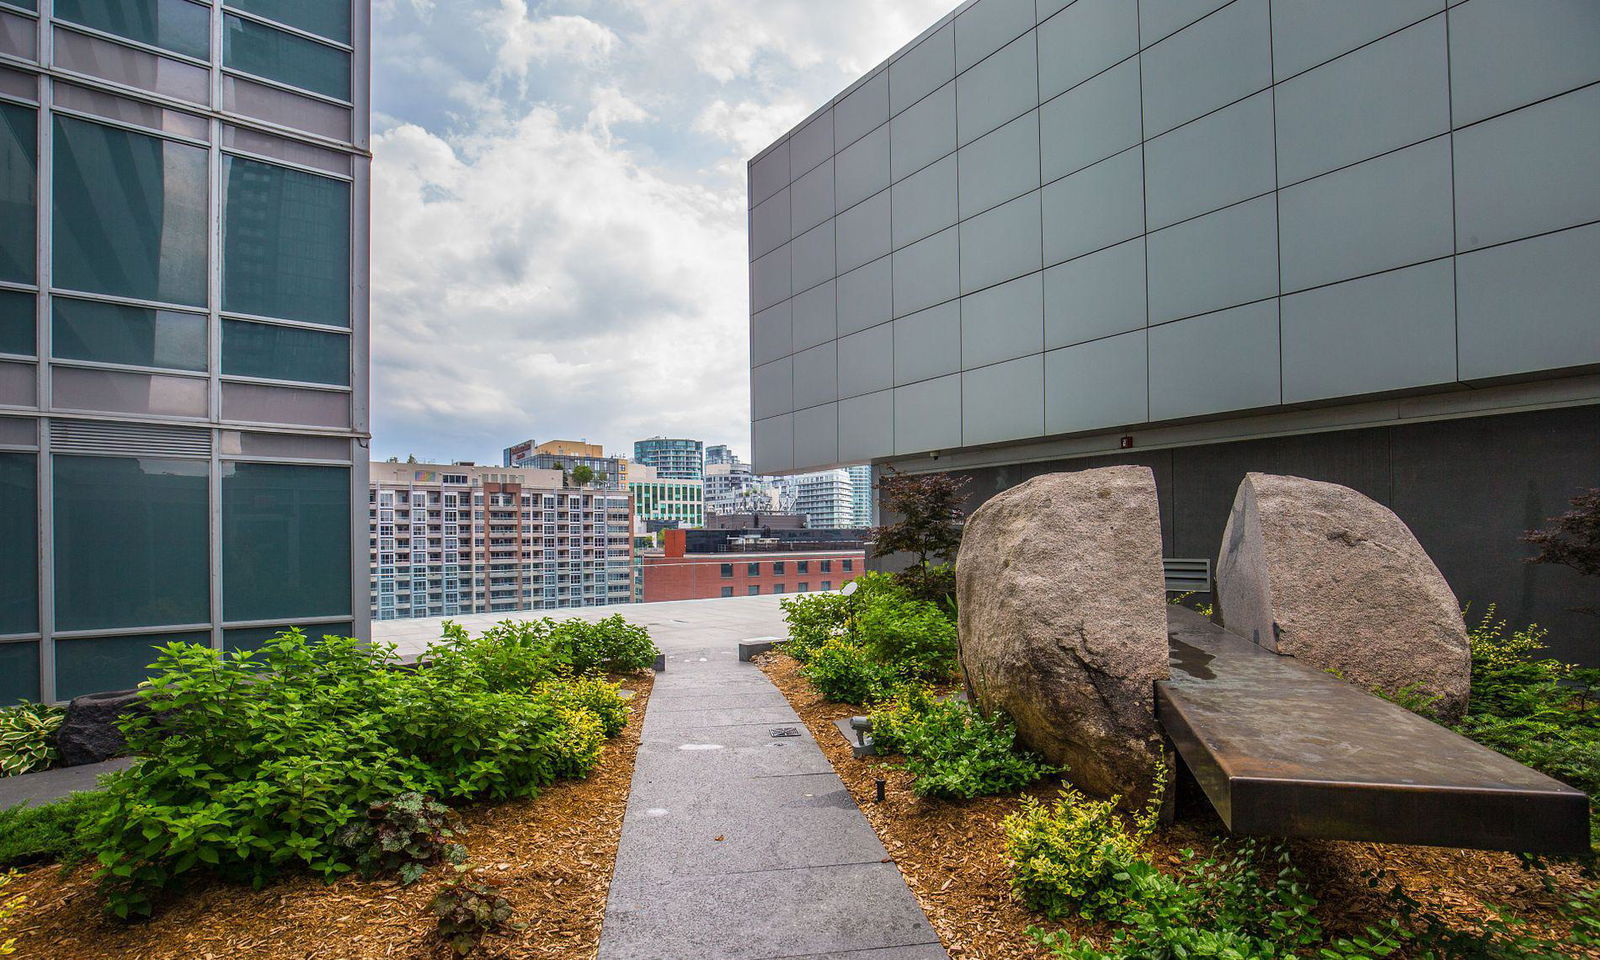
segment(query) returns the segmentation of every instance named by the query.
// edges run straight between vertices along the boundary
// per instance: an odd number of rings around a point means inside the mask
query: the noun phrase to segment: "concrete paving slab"
[[[100,763],[63,768],[10,777],[0,778],[0,810],[26,805],[41,805],[65,798],[73,793],[99,789],[98,779],[102,776],[125,769],[135,762],[133,758],[120,758]]]
[[[655,730],[663,732],[670,729],[720,727],[743,725],[793,725],[798,718],[789,707],[771,706],[700,709],[696,710],[682,709],[658,713],[651,712]]]
[[[928,944],[839,953],[815,954],[803,957],[779,958],[770,958],[770,960],[946,960],[947,955],[940,944],[936,941]]]

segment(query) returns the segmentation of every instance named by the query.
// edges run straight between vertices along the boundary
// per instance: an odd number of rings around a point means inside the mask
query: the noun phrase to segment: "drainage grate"
[[[788,738],[800,736],[800,731],[794,727],[776,727],[770,729],[770,736],[773,738]]]

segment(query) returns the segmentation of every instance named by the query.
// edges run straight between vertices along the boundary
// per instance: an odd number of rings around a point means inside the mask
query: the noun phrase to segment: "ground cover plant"
[[[880,755],[899,754],[905,757],[905,769],[913,775],[912,789],[919,796],[958,799],[1012,793],[1058,771],[1018,746],[1014,726],[1003,716],[986,717],[963,700],[940,700],[931,689],[924,687],[904,687],[895,701],[871,713],[874,746]]]
[[[18,775],[49,768],[59,759],[52,739],[65,717],[65,709],[23,701],[17,706],[0,710],[0,777]]]
[[[99,791],[85,791],[48,804],[23,806],[0,810],[0,869],[55,862],[73,863],[88,857],[84,825],[97,818],[107,802],[106,794]]]

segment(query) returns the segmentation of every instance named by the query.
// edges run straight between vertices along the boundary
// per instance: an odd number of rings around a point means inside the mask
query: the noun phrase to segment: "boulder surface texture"
[[[129,712],[144,711],[137,689],[80,696],[70,701],[65,718],[54,736],[61,763],[67,767],[101,762],[127,753],[127,742],[115,722]]]
[[[1154,682],[1169,677],[1168,635],[1157,494],[1152,472],[1146,467],[1120,466],[1038,477],[993,497],[972,514],[966,525],[957,561],[960,656],[971,698],[986,712],[1001,710],[1015,721],[1021,742],[1053,763],[1069,767],[1067,778],[1087,791],[1143,803],[1154,783],[1164,753],[1154,714]]]
[[[1334,672],[1354,683],[1394,694],[1408,688],[1437,699],[1431,707],[1444,720],[1460,718],[1470,694],[1470,655],[1465,624],[1457,598],[1412,532],[1392,511],[1349,487],[1295,477],[1250,472],[1240,484],[1224,535],[1216,572],[1219,605],[1226,628],[1264,647]]]

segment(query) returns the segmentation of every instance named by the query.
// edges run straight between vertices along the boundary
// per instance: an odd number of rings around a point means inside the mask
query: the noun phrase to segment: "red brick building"
[[[643,553],[644,602],[814,592],[839,588],[865,571],[865,549],[859,545],[842,545],[835,549],[730,549],[725,552],[688,553],[684,530],[663,530],[664,550]]]

